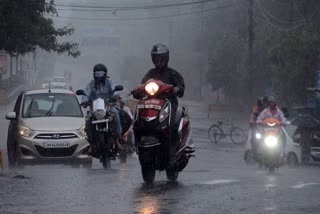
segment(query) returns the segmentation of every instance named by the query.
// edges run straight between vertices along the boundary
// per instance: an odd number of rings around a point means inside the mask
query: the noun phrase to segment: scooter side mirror
[[[76,91],[76,95],[81,95],[86,96],[85,92],[83,91],[85,90],[80,89]]]
[[[118,91],[122,91],[123,90],[123,86],[122,85],[119,85],[115,86],[115,87],[113,91],[113,92]]]

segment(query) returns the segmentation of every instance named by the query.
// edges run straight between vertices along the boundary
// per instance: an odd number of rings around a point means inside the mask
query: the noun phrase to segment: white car
[[[44,88],[49,88],[49,86],[51,82],[51,78],[44,78],[41,82],[41,87]]]
[[[67,84],[65,78],[62,76],[54,76],[51,83],[51,88],[60,89],[67,89]]]
[[[57,162],[62,163],[72,163],[78,165],[83,164],[87,166],[91,164],[92,158],[88,153],[90,146],[86,138],[85,129],[85,117],[79,105],[78,99],[72,91],[61,89],[41,89],[22,92],[17,99],[13,112],[9,112],[6,116],[6,119],[10,120],[7,143],[8,155],[9,164],[12,166],[29,162],[34,163],[48,162],[53,163]]]

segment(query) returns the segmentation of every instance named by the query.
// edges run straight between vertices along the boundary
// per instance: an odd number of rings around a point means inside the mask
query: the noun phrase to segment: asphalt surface
[[[206,126],[212,122],[202,118],[192,117],[193,130],[193,138],[197,149],[196,156],[190,160],[189,164],[179,176],[178,182],[173,183],[167,182],[165,173],[158,173],[153,185],[147,186],[143,183],[137,156],[132,156],[125,165],[117,161],[112,162],[112,169],[104,170],[98,161],[94,161],[92,169],[80,168],[73,168],[67,165],[38,165],[15,169],[6,169],[0,176],[0,214],[63,213],[75,213],[79,214],[96,213],[140,213],[144,214],[159,213],[243,213],[278,213],[285,214],[312,213],[316,214],[320,213],[320,168],[313,166],[290,169],[286,166],[282,167],[273,174],[254,166],[247,167],[243,160],[243,147],[231,144],[228,139],[217,145],[210,143],[207,138]],[[0,147],[5,150],[7,122],[1,118],[0,127],[1,138]],[[197,111],[200,107],[192,106],[190,110],[190,114]]]

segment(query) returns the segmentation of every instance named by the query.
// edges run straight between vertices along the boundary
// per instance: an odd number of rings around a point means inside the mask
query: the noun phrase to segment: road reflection
[[[134,213],[145,214],[166,214],[177,213],[179,208],[177,205],[181,201],[184,196],[183,192],[185,191],[185,187],[181,183],[177,182],[156,182],[150,185],[144,184],[137,188],[134,195]]]
[[[265,184],[264,187],[266,192],[265,193],[265,197],[263,202],[264,206],[264,211],[267,213],[273,214],[277,212],[278,208],[277,204],[277,200],[276,195],[277,197],[279,187],[278,180],[277,176],[273,175],[267,175],[265,180]]]

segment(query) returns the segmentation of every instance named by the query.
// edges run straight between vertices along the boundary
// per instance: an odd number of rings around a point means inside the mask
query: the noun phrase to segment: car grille
[[[46,134],[39,134],[35,136],[35,139],[55,139],[53,140],[67,139],[78,138],[77,135],[76,135],[72,133],[48,133]]]
[[[44,148],[40,146],[36,145],[35,146],[35,147],[37,151],[40,155],[40,156],[45,157],[65,157],[72,156],[76,150],[78,145],[74,145],[68,148]]]

